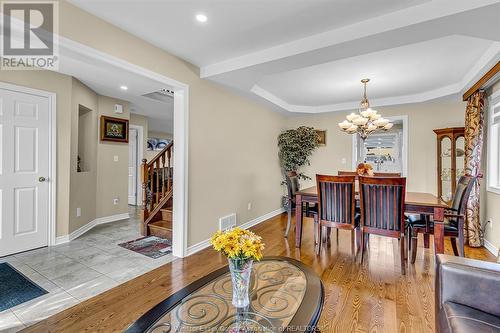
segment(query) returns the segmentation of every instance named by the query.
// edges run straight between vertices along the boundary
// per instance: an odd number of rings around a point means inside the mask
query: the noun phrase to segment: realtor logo
[[[57,41],[58,33],[58,5],[57,1],[1,1],[1,7],[2,11],[0,69],[5,70],[20,70],[41,69],[58,70],[58,45]]]

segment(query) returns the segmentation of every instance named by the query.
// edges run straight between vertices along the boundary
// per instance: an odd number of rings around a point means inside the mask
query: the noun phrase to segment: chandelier
[[[349,134],[358,134],[364,142],[368,135],[376,131],[386,131],[392,128],[393,124],[389,120],[384,118],[375,110],[370,107],[366,92],[366,86],[370,79],[361,79],[364,86],[364,92],[363,97],[360,103],[359,113],[352,113],[346,116],[346,120],[338,124],[341,130]]]

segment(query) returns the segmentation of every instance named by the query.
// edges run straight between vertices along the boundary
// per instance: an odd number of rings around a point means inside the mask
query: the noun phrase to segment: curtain
[[[481,176],[481,159],[483,143],[484,119],[484,99],[485,95],[483,91],[478,91],[468,98],[465,117],[465,174],[473,176]],[[480,219],[480,193],[479,182],[476,182],[472,190],[467,204],[466,217],[464,228],[465,243],[472,247],[479,247],[483,245],[483,236]]]

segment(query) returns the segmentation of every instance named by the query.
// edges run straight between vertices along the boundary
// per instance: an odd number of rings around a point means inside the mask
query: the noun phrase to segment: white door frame
[[[403,124],[403,137],[402,158],[402,164],[403,162],[402,171],[402,176],[407,178],[408,158],[408,130],[409,132],[408,123],[408,115],[398,115],[400,116],[395,116],[383,117],[392,121],[396,121],[400,120]],[[356,163],[357,161],[357,134],[352,136],[352,167],[355,171],[357,167]]]
[[[172,251],[174,256],[183,257],[187,256],[188,212],[188,153],[189,85],[136,65],[83,44],[73,41],[62,36],[58,36],[58,44],[61,57],[67,57],[71,59],[78,59],[83,56],[94,61],[100,61],[123,70],[146,77],[159,83],[173,88],[174,92],[174,132],[175,152],[173,158],[174,175],[173,180],[174,185],[173,190],[173,228]]]
[[[130,124],[129,129],[137,129],[137,138],[136,142],[137,146],[136,173],[136,205],[138,206],[142,204],[142,193],[141,170],[140,168],[142,164],[142,159],[144,158],[144,154],[143,150],[144,146],[144,130],[143,126]]]
[[[49,196],[48,200],[49,204],[48,211],[48,229],[47,242],[49,246],[56,245],[57,228],[56,223],[57,181],[57,166],[56,153],[57,149],[56,132],[56,120],[57,116],[56,111],[56,94],[54,93],[13,84],[2,82],[0,82],[0,88],[17,92],[35,95],[45,97],[48,99],[49,119],[49,145],[48,149],[49,159],[49,173],[47,181],[49,184]]]

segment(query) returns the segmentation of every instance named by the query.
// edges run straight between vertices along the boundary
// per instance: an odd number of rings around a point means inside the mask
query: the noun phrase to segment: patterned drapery
[[[466,108],[465,123],[465,174],[473,176],[481,176],[481,159],[483,143],[484,119],[484,100],[485,94],[481,90],[469,97]],[[466,219],[464,227],[465,243],[472,247],[479,247],[483,245],[483,236],[480,219],[480,193],[479,182],[476,182],[472,190],[467,204]]]

